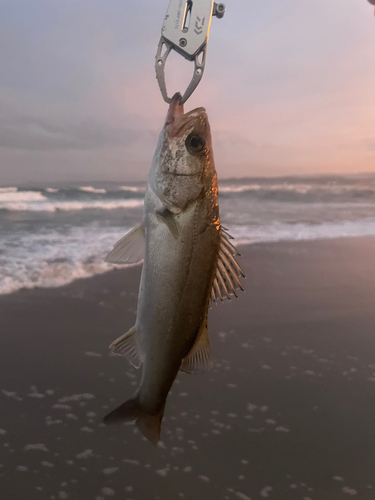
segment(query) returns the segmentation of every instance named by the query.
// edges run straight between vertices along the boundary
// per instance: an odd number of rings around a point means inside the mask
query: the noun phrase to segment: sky
[[[211,125],[216,166],[219,177],[276,176],[288,175],[375,172],[375,19],[372,6],[365,0],[227,0],[225,18],[212,21],[205,74],[200,85],[185,107],[187,111],[199,106],[206,107]],[[163,124],[167,110],[155,79],[154,60],[168,0],[0,0],[0,185],[47,182],[117,180],[146,180],[158,136]],[[193,64],[174,53],[167,63],[167,81],[170,94],[185,89],[192,75]]]

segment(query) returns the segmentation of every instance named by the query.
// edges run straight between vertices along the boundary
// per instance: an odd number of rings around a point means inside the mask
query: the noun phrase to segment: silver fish
[[[144,217],[142,226],[135,229],[116,244],[106,260],[113,263],[133,263],[144,259],[138,301],[137,317],[134,327],[110,346],[113,353],[126,356],[137,369],[143,364],[142,378],[135,396],[107,415],[104,419],[106,423],[135,420],[138,427],[147,439],[156,444],[160,438],[160,430],[167,396],[179,370],[191,373],[203,372],[210,367],[210,344],[207,325],[207,316],[210,302],[237,294],[237,289],[243,289],[239,277],[245,275],[234,257],[239,253],[229,241],[230,237],[220,225],[218,199],[217,177],[214,164],[210,128],[205,109],[199,108],[184,114],[183,106],[179,104],[180,95],[176,94],[171,103],[165,124],[160,136],[152,164],[144,204]]]

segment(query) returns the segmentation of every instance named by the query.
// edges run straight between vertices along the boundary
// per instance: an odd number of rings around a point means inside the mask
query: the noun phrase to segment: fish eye
[[[198,135],[190,134],[187,138],[185,142],[187,150],[193,155],[196,155],[201,153],[205,150],[206,142],[204,138]]]

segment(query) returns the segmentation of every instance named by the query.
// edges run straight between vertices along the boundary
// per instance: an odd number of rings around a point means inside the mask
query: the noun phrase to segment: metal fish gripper
[[[212,18],[214,16],[220,18],[224,17],[225,9],[225,5],[221,3],[215,3],[214,0],[171,0],[162,28],[162,32],[156,56],[156,60],[155,64],[156,74],[160,89],[165,102],[170,103],[171,99],[168,95],[165,77],[165,68],[166,62],[171,50],[174,50],[185,58],[190,61],[194,61],[194,71],[192,79],[186,90],[183,94],[180,103],[184,104],[194,91],[202,79],[205,67],[208,41]]]

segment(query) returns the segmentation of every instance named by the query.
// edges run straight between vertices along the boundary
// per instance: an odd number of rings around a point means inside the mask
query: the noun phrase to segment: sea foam
[[[72,227],[68,231],[63,226],[60,231],[56,230],[47,234],[43,231],[32,234],[20,234],[17,239],[8,239],[9,247],[4,244],[4,240],[0,240],[0,259],[7,265],[0,265],[0,294],[6,294],[14,292],[22,288],[49,287],[56,287],[66,285],[77,279],[89,277],[106,272],[114,267],[104,261],[105,257],[119,239],[131,229],[129,227],[119,228],[110,228],[106,231],[94,224],[84,227]]]
[[[43,188],[0,187],[0,294],[11,293],[21,288],[46,287],[55,287],[67,284],[79,278],[84,278],[108,271],[113,267],[104,262],[105,257],[119,239],[141,222],[145,186],[108,183],[94,187],[89,185],[71,185]],[[243,244],[369,236],[375,236],[375,177],[350,177],[314,178],[250,179],[222,181],[219,186],[221,195],[219,200],[221,221],[235,238],[235,246]]]
[[[139,207],[143,205],[143,200],[134,199],[122,200],[111,200],[105,201],[100,200],[78,201],[73,201],[51,200],[46,198],[40,193],[32,193],[39,196],[29,196],[19,197],[17,200],[11,199],[2,202],[0,193],[0,208],[12,212],[19,211],[30,212],[47,212],[70,211],[78,211],[94,209],[95,210],[105,210],[109,211],[118,209],[133,208]],[[25,193],[16,193],[20,195]]]
[[[105,189],[99,188],[95,188],[91,186],[82,186],[84,187],[80,187],[79,190],[85,192],[99,194],[104,194],[108,191]]]

